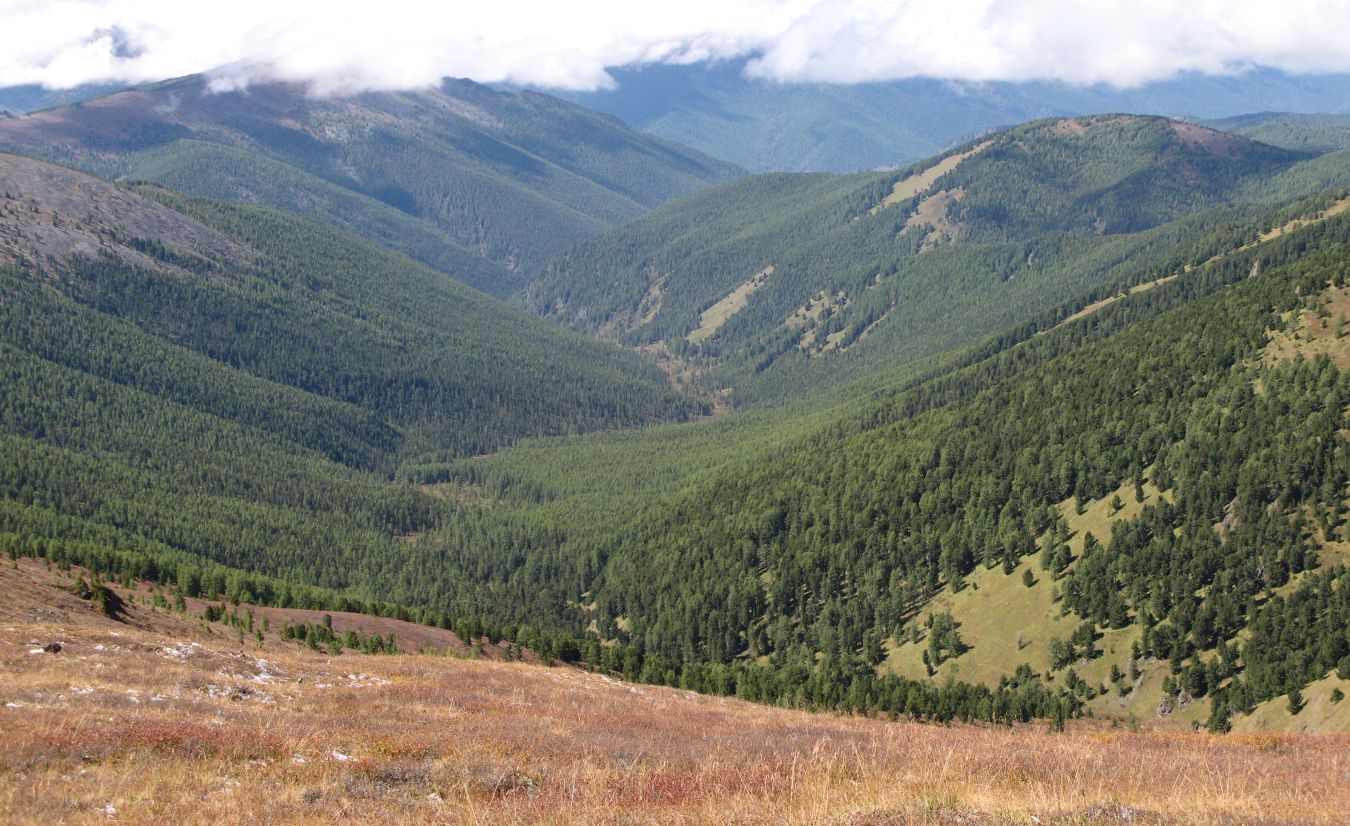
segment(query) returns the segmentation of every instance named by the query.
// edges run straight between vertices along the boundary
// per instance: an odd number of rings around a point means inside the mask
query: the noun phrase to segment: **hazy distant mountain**
[[[1286,112],[1263,112],[1207,121],[1206,125],[1273,145],[1300,151],[1329,152],[1350,148],[1350,114],[1302,114]]]
[[[68,89],[48,89],[36,84],[23,85],[0,88],[0,111],[15,114],[22,114],[51,107],[69,104],[111,94],[126,87],[122,84],[87,84]]]
[[[745,77],[743,62],[613,70],[618,86],[614,90],[572,95],[570,99],[619,117],[627,123],[727,159],[755,171],[851,171],[906,163],[940,151],[984,131],[1047,116],[1119,112],[1216,118],[1257,111],[1350,112],[1350,75],[1293,76],[1263,69],[1232,77],[1191,75],[1134,89],[1116,89],[1103,85],[1077,87],[1058,82],[965,84],[925,78],[858,85],[784,84]]]

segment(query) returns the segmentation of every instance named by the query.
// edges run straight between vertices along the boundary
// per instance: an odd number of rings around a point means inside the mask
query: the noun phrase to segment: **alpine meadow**
[[[1211,10],[1086,8],[1069,22],[1039,3],[947,10],[929,0],[620,8],[587,1],[573,11],[517,0],[452,16],[406,3],[174,10],[152,0],[95,8],[61,0],[34,12],[0,11],[0,294],[0,820],[13,823],[320,822],[523,824],[1339,824],[1350,806],[1350,85],[1350,50],[1325,38],[1350,16],[1337,2],[1277,25],[1260,3],[1221,19]]]

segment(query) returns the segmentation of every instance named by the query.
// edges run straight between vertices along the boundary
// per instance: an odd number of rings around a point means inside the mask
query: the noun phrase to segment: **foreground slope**
[[[1350,183],[1350,165],[1341,158],[1314,158],[1180,122],[1131,115],[1037,122],[999,133],[902,171],[851,176],[759,175],[680,200],[579,246],[555,262],[526,292],[535,311],[595,335],[676,356],[711,389],[729,388],[733,402],[781,401],[896,367],[918,365],[1011,325],[1121,274],[1159,262],[1179,245],[1252,211],[1243,203],[1279,200]]]
[[[0,121],[0,146],[82,168],[104,176],[157,182],[191,194],[258,203],[318,217],[400,251],[485,291],[503,296],[521,285],[525,273],[576,241],[638,215],[664,201],[739,174],[736,168],[680,146],[635,132],[615,120],[544,95],[499,93],[468,81],[448,81],[435,90],[318,99],[299,86],[275,84],[214,93],[205,77],[196,76],[123,91],[90,101]]]
[[[302,821],[353,818],[368,822],[858,824],[1032,822],[1066,824],[1335,823],[1350,803],[1341,764],[1347,737],[1270,735],[1225,737],[1125,732],[1084,726],[1059,736],[1034,727],[939,726],[804,713],[632,684],[572,669],[441,656],[322,654],[265,634],[262,641],[156,603],[156,592],[115,587],[127,604],[115,621],[75,594],[81,576],[22,559],[0,569],[0,815],[13,823],[140,821],[209,822],[256,820],[263,805],[271,820]]]

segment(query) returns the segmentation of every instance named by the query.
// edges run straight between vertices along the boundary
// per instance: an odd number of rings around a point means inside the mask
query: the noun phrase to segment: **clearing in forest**
[[[1313,306],[1291,311],[1284,314],[1285,329],[1268,331],[1268,342],[1263,352],[1262,363],[1272,366],[1299,356],[1309,359],[1325,354],[1340,369],[1350,368],[1350,328],[1350,287],[1331,287],[1316,296],[1311,302]]]
[[[1175,280],[1179,275],[1172,275],[1130,287],[1127,291],[1105,298],[1088,305],[1064,319],[1055,328],[1061,327],[1085,317],[1089,316],[1126,297],[1142,293]]]
[[[1040,568],[1038,553],[1024,557],[1012,572],[981,567],[970,574],[960,592],[945,588],[910,620],[910,624],[922,630],[931,614],[950,612],[966,651],[939,664],[932,678],[939,683],[948,678],[996,686],[1002,676],[1012,676],[1020,664],[1027,664],[1038,673],[1061,677],[1066,671],[1049,672],[1051,640],[1069,638],[1082,620],[1055,600],[1057,581],[1050,571]],[[1143,485],[1144,501],[1138,501],[1132,481],[1086,505],[1080,510],[1075,500],[1067,500],[1058,507],[1070,530],[1067,543],[1075,561],[1081,554],[1086,535],[1090,533],[1104,546],[1109,547],[1114,524],[1140,516],[1145,507],[1171,497],[1148,482]],[[1124,698],[1115,689],[1098,697],[1090,705],[1096,712],[1123,718],[1133,714],[1154,724],[1188,727],[1193,719],[1203,719],[1208,712],[1207,703],[1196,703],[1159,718],[1156,712],[1167,664],[1147,663]],[[1140,637],[1137,625],[1101,632],[1095,646],[1102,654],[1094,659],[1071,663],[1080,676],[1099,691],[1114,665],[1128,673],[1132,643]],[[912,679],[928,677],[921,657],[929,642],[925,630],[916,642],[904,637],[889,644],[887,657],[878,670]],[[1024,578],[1029,570],[1034,582],[1029,587]],[[1123,507],[1111,507],[1117,496]]]
[[[962,162],[989,147],[993,143],[988,141],[978,145],[967,151],[947,157],[932,167],[903,179],[895,183],[891,193],[869,211],[869,214],[874,214],[892,205],[906,201],[926,191],[940,178],[956,169]]]
[[[711,337],[723,326],[730,317],[745,307],[751,295],[765,284],[775,269],[770,264],[703,312],[700,317],[700,326],[688,334],[687,339],[690,343],[699,344]]]

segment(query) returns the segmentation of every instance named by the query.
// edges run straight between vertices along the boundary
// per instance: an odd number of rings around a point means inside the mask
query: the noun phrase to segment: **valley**
[[[598,823],[1335,823],[1343,806],[1350,682],[1350,161],[1341,117],[1256,114],[1216,120],[1102,112],[979,129],[924,159],[863,171],[749,171],[544,92],[451,79],[409,90],[323,95],[295,81],[229,88],[213,72],[123,88],[0,121],[0,558],[0,820],[254,820],[259,799],[279,821]]]

